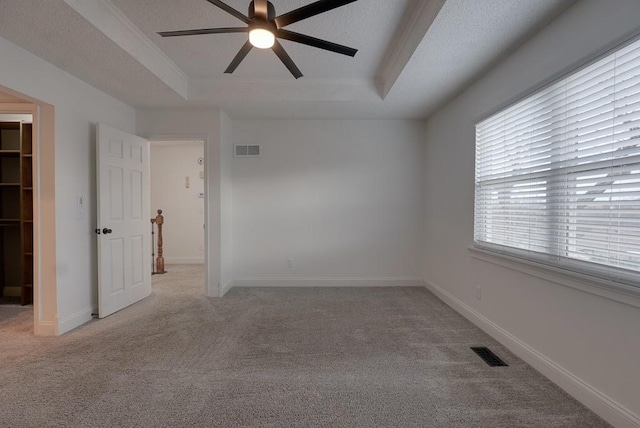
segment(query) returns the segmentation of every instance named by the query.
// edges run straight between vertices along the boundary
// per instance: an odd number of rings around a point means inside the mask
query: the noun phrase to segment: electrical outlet
[[[481,300],[482,294],[482,290],[480,286],[476,285],[475,290],[475,296],[477,300]]]
[[[292,258],[288,258],[287,261],[287,268],[293,268],[293,260]]]

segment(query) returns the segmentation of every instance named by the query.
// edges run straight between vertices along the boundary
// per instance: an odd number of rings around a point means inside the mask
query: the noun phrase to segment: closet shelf
[[[23,306],[33,303],[33,280],[34,276],[33,267],[34,252],[33,237],[33,160],[32,124],[18,121],[0,121],[0,175],[2,182],[0,182],[0,215],[8,218],[0,218],[0,295],[3,295],[5,288],[20,284],[20,301]],[[21,255],[17,260],[16,255]]]

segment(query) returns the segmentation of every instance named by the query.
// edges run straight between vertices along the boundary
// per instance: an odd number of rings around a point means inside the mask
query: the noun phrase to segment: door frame
[[[59,334],[57,296],[55,214],[55,149],[54,106],[48,104],[0,85],[0,91],[15,97],[25,102],[14,102],[0,103],[0,113],[7,114],[31,114],[33,121],[33,180],[34,184],[33,215],[34,241],[33,300],[34,334],[40,336],[54,336]]]
[[[210,201],[214,200],[211,196],[211,186],[209,186],[209,159],[210,161],[208,138],[206,134],[155,134],[148,136],[143,136],[149,141],[152,147],[154,142],[169,142],[192,141],[202,141],[204,152],[204,229],[204,265],[205,271],[203,289],[206,296],[215,297],[219,297],[219,288],[217,283],[212,285],[209,280],[210,273],[212,269],[210,265],[210,242],[209,235],[210,231],[209,216],[211,209],[209,205]]]

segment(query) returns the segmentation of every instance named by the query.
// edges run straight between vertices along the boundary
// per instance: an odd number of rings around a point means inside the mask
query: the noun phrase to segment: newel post
[[[151,219],[151,223],[155,224],[158,230],[157,237],[157,256],[155,262],[155,274],[164,274],[165,272],[164,266],[163,247],[163,235],[162,231],[164,220],[161,209],[157,210],[158,215],[154,218]]]

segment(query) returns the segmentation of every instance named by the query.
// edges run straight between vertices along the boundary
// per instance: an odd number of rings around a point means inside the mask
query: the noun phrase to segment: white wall
[[[197,139],[205,142],[205,218],[207,227],[206,231],[205,254],[205,267],[207,279],[207,295],[214,297],[220,296],[221,267],[220,262],[221,258],[220,233],[221,229],[220,202],[220,127],[221,114],[220,110],[211,110],[207,109],[187,110],[159,109],[161,110],[138,110],[136,116],[137,134],[154,140],[180,140]]]
[[[163,255],[166,264],[186,263],[190,264],[204,263],[204,178],[200,178],[200,172],[204,172],[204,164],[199,165],[197,160],[204,156],[204,144],[200,142],[191,142],[157,143],[151,142],[151,207],[150,218],[155,218],[158,209],[162,209],[164,218],[163,235]],[[185,187],[188,176],[189,188]]]
[[[53,322],[57,333],[62,333],[90,319],[97,301],[97,261],[96,240],[94,232],[96,211],[95,170],[95,123],[102,122],[129,132],[135,132],[135,111],[131,108],[8,41],[0,37],[0,85],[55,106],[55,209],[56,255],[57,311],[48,322]],[[84,197],[90,208],[80,220],[76,218],[76,198],[80,196]]]
[[[474,179],[474,125],[479,119],[549,78],[585,59],[640,26],[640,3],[636,0],[584,0],[578,2],[545,29],[430,119],[427,126],[426,177],[426,247],[424,268],[427,284],[448,302],[502,341],[544,373],[616,426],[640,426],[640,370],[637,362],[640,351],[640,308],[557,284],[552,276],[547,280],[472,257],[468,247],[473,243]],[[475,298],[475,285],[482,287],[481,301]]]
[[[255,158],[232,158],[233,192],[233,276],[235,285],[342,285],[403,284],[416,283],[421,276],[423,209],[423,122],[413,121],[235,120],[233,124],[233,144],[262,144],[262,156]],[[293,258],[293,267],[287,268],[288,258]]]

